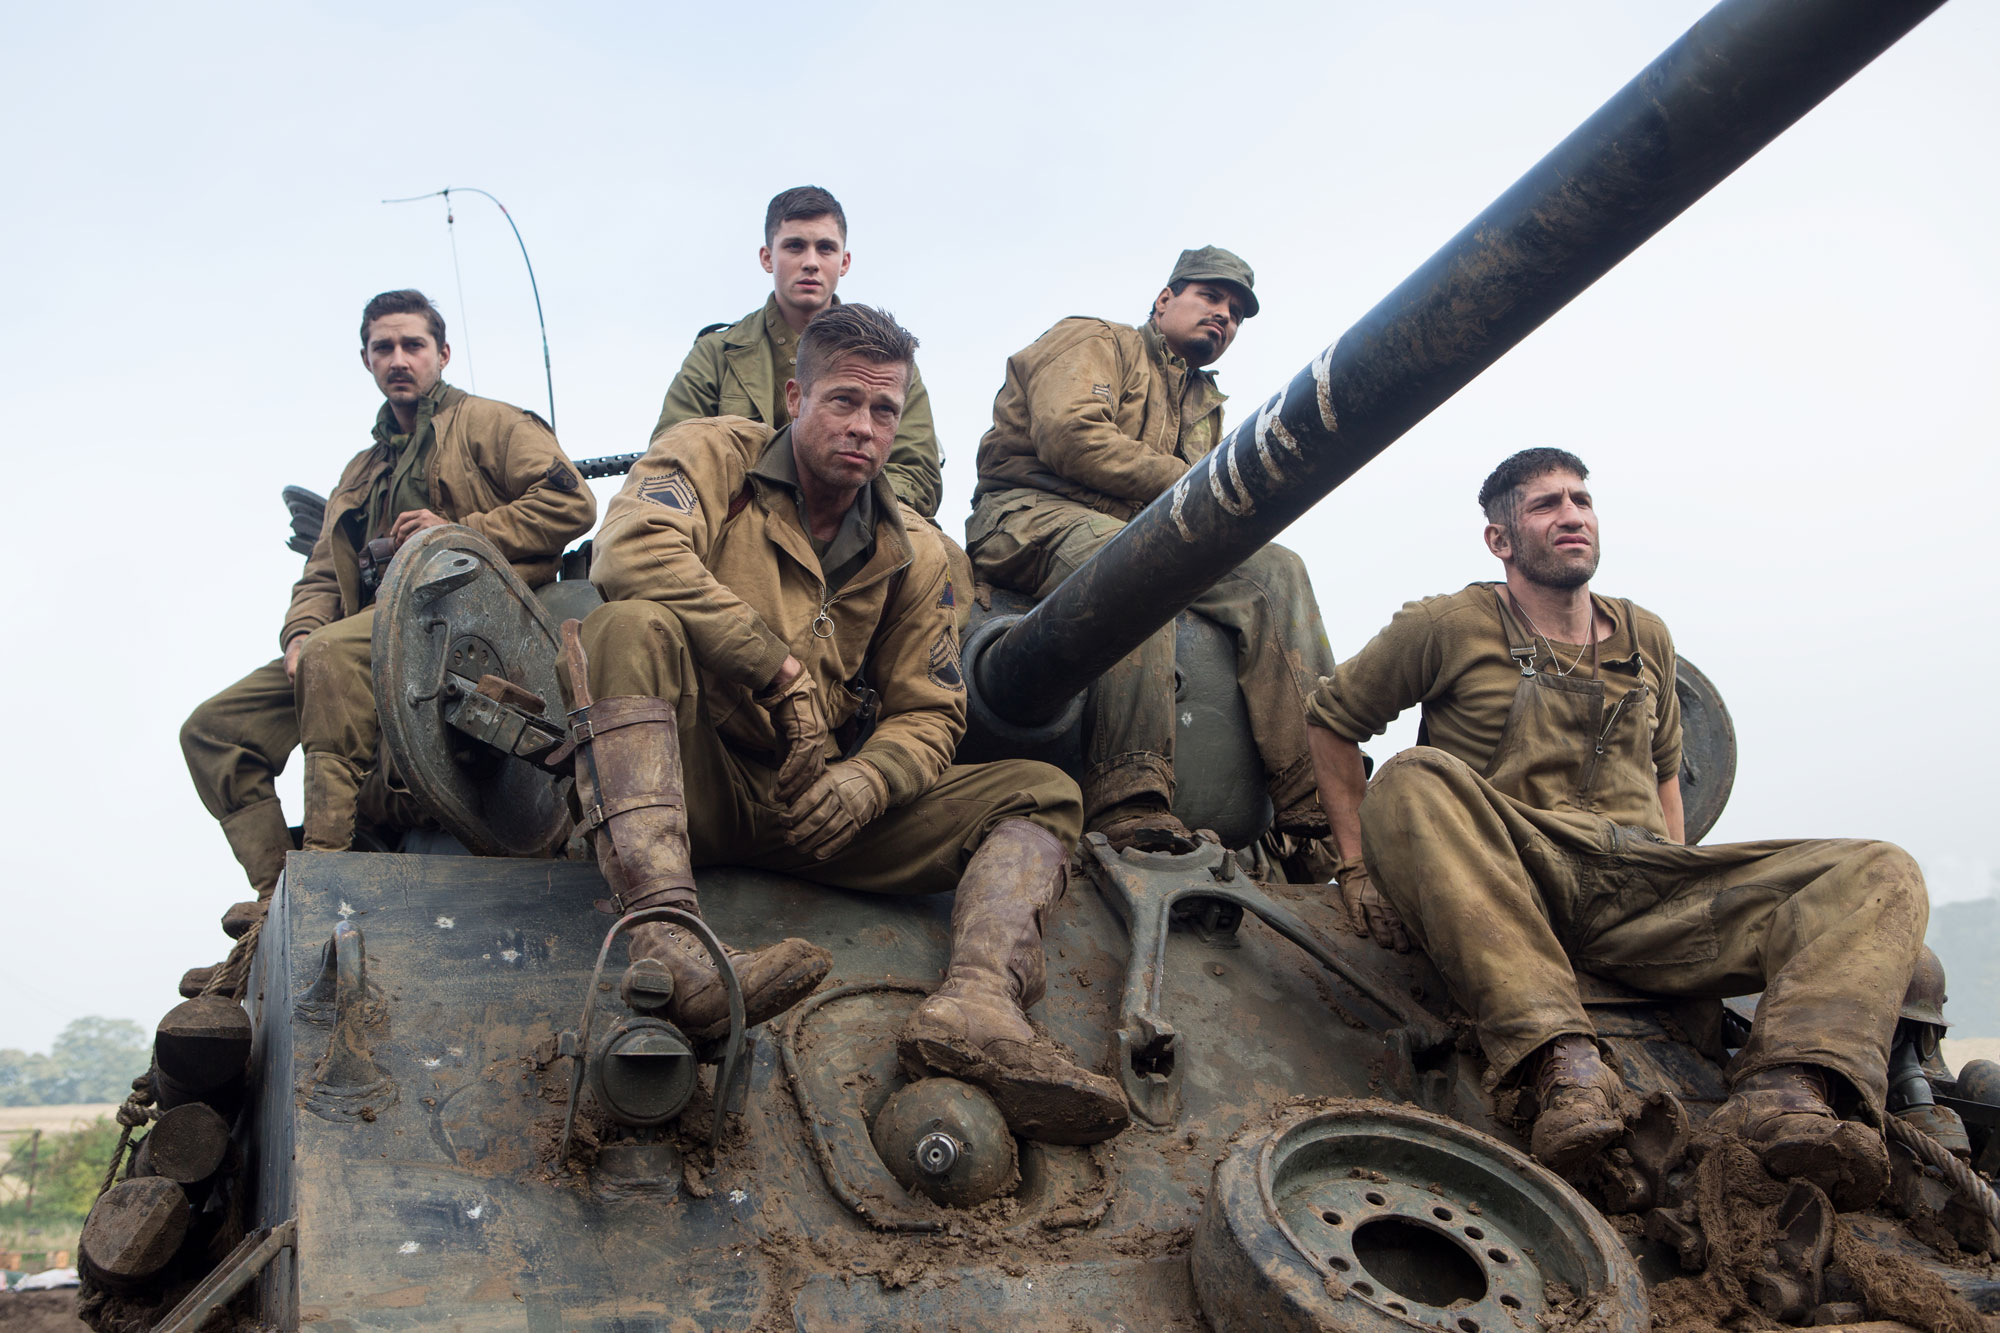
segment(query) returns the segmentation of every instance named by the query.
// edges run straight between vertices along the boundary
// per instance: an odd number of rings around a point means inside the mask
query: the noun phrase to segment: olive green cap
[[[1254,273],[1250,266],[1234,253],[1216,246],[1206,246],[1202,248],[1183,250],[1167,281],[1169,288],[1178,282],[1207,280],[1225,282],[1240,289],[1246,304],[1245,318],[1254,317],[1259,311],[1259,304],[1254,292]]]

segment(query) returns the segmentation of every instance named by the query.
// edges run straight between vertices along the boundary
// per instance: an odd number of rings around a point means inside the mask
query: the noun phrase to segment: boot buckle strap
[[[685,807],[681,801],[658,793],[645,793],[595,803],[586,811],[580,827],[582,832],[590,832],[604,825],[609,819],[635,810],[657,808],[663,810],[664,831],[670,835],[685,837],[687,833],[687,821]]]
[[[666,888],[644,893],[629,901],[618,895],[614,895],[613,902],[621,916],[655,907],[665,907],[677,909],[696,916],[700,915],[696,897],[692,888]]]

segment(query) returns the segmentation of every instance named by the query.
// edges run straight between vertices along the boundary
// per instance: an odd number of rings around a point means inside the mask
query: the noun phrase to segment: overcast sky
[[[1217,369],[1238,413],[1262,401],[1676,37],[1704,4],[1542,3],[894,6],[35,6],[10,10],[0,78],[9,202],[0,219],[11,296],[0,322],[16,505],[0,681],[9,710],[0,1045],[39,1049],[79,1014],[157,1020],[182,969],[222,956],[217,916],[246,886],[185,776],[175,732],[191,706],[269,658],[299,559],[284,548],[283,484],[327,490],[366,436],[381,399],[357,360],[359,308],[377,290],[421,286],[450,318],[454,383],[548,413],[532,301],[512,234],[485,199],[456,195],[456,257],[442,203],[380,204],[447,185],[488,188],[510,207],[534,256],[554,359],[557,426],[572,457],[640,450],[695,330],[758,306],[769,288],[754,256],[769,195],[811,180],[845,202],[854,264],[841,295],[890,307],[916,334],[947,459],[944,520],[959,528],[1004,358],[1065,314],[1141,317],[1181,247],[1221,243],[1255,265],[1263,308]],[[1733,802],[1711,839],[1832,834],[1890,837],[1917,854],[1941,902],[1992,892],[1996,650],[1994,217],[2000,32],[1991,2],[1955,0],[1287,533],[1310,565],[1337,654],[1353,652],[1403,600],[1493,576],[1472,495],[1498,458],[1534,443],[1571,447],[1592,465],[1606,555],[1596,587],[1655,608],[1730,703],[1743,755]],[[280,786],[297,817],[297,764]]]

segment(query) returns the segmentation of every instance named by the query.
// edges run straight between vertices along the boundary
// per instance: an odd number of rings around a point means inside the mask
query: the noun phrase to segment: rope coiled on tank
[[[159,1114],[153,1107],[155,1097],[150,1076],[143,1075],[133,1080],[133,1090],[115,1112],[115,1117],[122,1129],[105,1174],[96,1193],[99,1198],[110,1189],[124,1160],[135,1129],[143,1127]]]
[[[1885,1118],[1889,1137],[1907,1149],[1920,1160],[1937,1170],[1963,1199],[1983,1214],[1996,1231],[2000,1231],[2000,1195],[1965,1162],[1953,1154],[1930,1135],[1896,1115]]]
[[[231,999],[239,1000],[244,999],[250,968],[260,936],[263,918],[258,917],[235,943],[225,961],[216,967],[201,991],[202,996],[219,994]]]

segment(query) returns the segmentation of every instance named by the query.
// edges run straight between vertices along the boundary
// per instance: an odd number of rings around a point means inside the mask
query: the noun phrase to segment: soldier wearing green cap
[[[1221,440],[1224,398],[1208,368],[1229,348],[1242,321],[1259,313],[1252,268],[1229,250],[1208,246],[1184,251],[1139,327],[1088,317],[1067,317],[1008,361],[1004,385],[995,399],[993,425],[982,440],[967,546],[977,573],[989,583],[1044,597]],[[1274,829],[1301,844],[1288,870],[1330,868],[1320,843],[1330,831],[1315,788],[1303,712],[1306,696],[1335,665],[1305,568],[1294,552],[1270,544],[1197,599],[1189,608],[1225,626],[1236,637],[1238,674],[1277,818]],[[1087,831],[1103,832],[1115,845],[1170,846],[1191,836],[1173,813],[1174,629],[1169,624],[1097,682],[1086,710],[1084,795]]]

